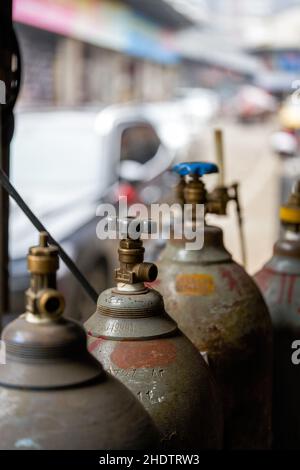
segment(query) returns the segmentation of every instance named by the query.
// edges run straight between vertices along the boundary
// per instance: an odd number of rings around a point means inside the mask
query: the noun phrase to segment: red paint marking
[[[297,278],[297,275],[293,274],[295,275],[290,275],[289,281],[288,298],[288,303],[291,304],[293,299],[293,294],[295,282]]]
[[[114,364],[121,369],[140,368],[146,368],[161,367],[173,363],[176,359],[176,347],[171,341],[162,339],[160,340],[139,341],[129,342],[122,342],[117,345],[111,355],[111,359]]]
[[[150,282],[145,282],[145,286],[149,287],[150,288],[155,288],[155,286],[159,286],[161,283],[162,282],[158,279],[154,280],[156,281]]]
[[[104,340],[105,339],[99,338],[98,338],[94,341],[90,343],[89,342],[88,349],[91,354]],[[89,332],[88,334],[90,336],[91,336]]]
[[[266,269],[263,269],[255,275],[255,280],[260,288],[262,292],[265,292],[269,286],[270,284],[270,282],[274,275],[274,272],[271,271]]]
[[[239,286],[239,282],[234,278],[233,274],[230,270],[225,268],[221,268],[221,274],[222,278],[227,280],[228,282],[228,286],[229,290],[234,291],[235,289],[240,296],[241,294],[241,292]]]
[[[286,282],[287,275],[285,274],[281,274],[280,279],[280,290],[279,292],[278,303],[282,303],[284,299],[284,294]]]

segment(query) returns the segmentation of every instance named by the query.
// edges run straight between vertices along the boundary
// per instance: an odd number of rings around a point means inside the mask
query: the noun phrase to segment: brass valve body
[[[157,269],[156,264],[144,262],[144,254],[145,250],[141,239],[133,240],[129,238],[120,241],[120,246],[118,251],[119,255],[120,267],[116,271],[116,281],[122,283],[133,284],[143,282],[153,282],[157,276]]]

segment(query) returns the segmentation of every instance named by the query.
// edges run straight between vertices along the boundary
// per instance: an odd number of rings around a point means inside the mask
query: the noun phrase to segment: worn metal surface
[[[63,304],[60,294],[55,290],[56,283],[55,272],[58,268],[58,249],[47,246],[47,236],[41,233],[40,246],[29,249],[28,266],[31,273],[31,283],[26,295],[27,302],[26,313],[10,324],[4,329],[2,338],[6,345],[6,364],[0,367],[0,397],[1,401],[0,422],[0,449],[142,449],[152,447],[158,442],[158,433],[152,421],[139,402],[122,384],[104,372],[102,366],[88,353],[86,335],[83,328],[78,324],[62,317]]]
[[[180,328],[200,351],[207,351],[210,364],[222,391],[225,421],[225,447],[230,448],[244,448],[250,449],[269,448],[271,441],[271,341],[271,324],[267,308],[260,293],[252,279],[247,275],[243,268],[236,264],[223,246],[222,232],[219,228],[205,226],[205,246],[199,251],[185,250],[185,240],[174,240],[169,242],[158,263],[159,275],[154,285],[164,296],[167,311],[175,320]]]
[[[274,337],[274,371],[273,394],[273,447],[277,449],[300,449],[300,416],[298,412],[300,389],[300,381],[299,366],[292,364],[292,342],[300,339],[300,234],[295,234],[291,239],[285,236],[275,245],[274,254],[270,261],[255,275],[255,279],[262,292],[270,310],[273,325]]]
[[[152,448],[156,441],[156,431],[142,407],[131,393],[120,383],[106,374],[102,379],[76,387],[47,390],[0,387],[1,410],[0,415],[0,430],[1,436],[0,449],[96,449],[145,449]],[[46,364],[41,364],[40,369],[44,368],[44,374],[53,372]],[[29,368],[24,366],[24,373],[30,373]]]
[[[179,332],[176,325],[165,313],[161,295],[151,289],[144,289],[140,291],[127,292],[110,289],[99,295],[97,311],[85,324],[88,334],[89,351],[103,364],[104,368],[118,378],[136,395],[153,418],[160,431],[163,448],[182,448],[215,449],[221,447],[223,426],[219,397],[210,372],[203,358],[187,338]]]
[[[1,449],[16,449],[20,448],[39,449],[146,449],[157,444],[157,432],[151,420],[136,398],[120,383],[104,372],[100,364],[87,352],[85,334],[80,326],[66,319],[52,323],[28,325],[24,317],[10,324],[2,333],[7,345],[7,364],[0,367],[0,389],[1,405],[0,418]]]

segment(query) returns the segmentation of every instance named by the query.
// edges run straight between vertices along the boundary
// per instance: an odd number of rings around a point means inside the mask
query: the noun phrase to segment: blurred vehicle
[[[240,88],[232,102],[234,113],[239,121],[246,123],[261,121],[265,119],[277,111],[277,101],[273,96],[262,89],[251,85],[245,85]]]
[[[102,202],[117,202],[120,195],[130,196],[129,203],[138,200],[150,201],[162,198],[162,191],[167,185],[155,182],[172,163],[175,157],[174,149],[169,149],[162,142],[154,125],[141,107],[135,106],[112,106],[101,111],[95,110],[48,110],[17,113],[16,132],[12,145],[11,164],[11,180],[24,199],[45,225],[54,238],[58,240],[98,292],[112,284],[111,274],[115,265],[115,246],[109,241],[103,242],[96,237],[96,227],[99,219],[95,217],[97,206]],[[24,304],[24,291],[28,285],[28,280],[25,257],[29,246],[36,245],[36,231],[18,207],[12,202],[10,222],[10,247],[11,305],[13,313],[22,311]],[[83,314],[92,312],[95,307],[62,263],[59,273],[59,283],[66,296],[67,302],[67,314],[84,321]],[[138,193],[137,184],[141,185],[140,196]]]
[[[283,104],[279,112],[278,119],[279,117],[280,130],[271,136],[271,145],[274,152],[283,157],[291,157],[299,155],[300,151],[300,103],[296,102],[295,97],[289,97]]]

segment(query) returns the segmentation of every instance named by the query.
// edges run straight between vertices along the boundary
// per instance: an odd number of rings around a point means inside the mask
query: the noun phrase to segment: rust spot
[[[111,355],[112,362],[118,367],[123,369],[138,368],[149,368],[165,366],[172,363],[176,360],[176,347],[170,340],[150,340],[148,341],[120,342],[115,348]]]
[[[176,276],[176,290],[179,294],[186,295],[193,295],[198,296],[205,295],[209,295],[213,293],[215,289],[214,280],[213,276],[204,274],[181,274]]]
[[[224,268],[220,268],[222,269],[220,270],[222,278],[227,280],[228,283],[228,287],[230,291],[236,291],[240,296],[241,294],[241,293],[239,285],[239,281],[235,279],[235,278],[232,271],[228,269]]]

